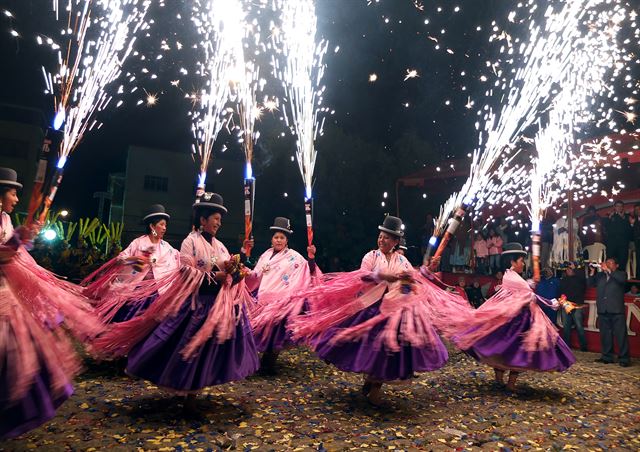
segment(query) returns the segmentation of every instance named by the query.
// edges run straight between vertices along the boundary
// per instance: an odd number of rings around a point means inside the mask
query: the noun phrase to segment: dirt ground
[[[56,417],[43,426],[17,439],[0,443],[0,450],[83,450],[90,451],[113,450],[215,451],[220,450],[504,450],[602,450],[607,449],[640,450],[640,365],[636,360],[630,368],[594,363],[595,354],[577,352],[578,362],[565,373],[529,373],[521,375],[520,394],[511,395],[494,386],[490,369],[453,350],[448,364],[441,370],[419,375],[408,384],[385,386],[386,407],[374,408],[360,394],[361,376],[341,372],[317,359],[304,348],[281,354],[281,371],[277,377],[252,377],[245,381],[207,389],[199,398],[200,416],[184,416],[182,405],[183,398],[163,391],[143,381],[134,381],[123,375],[122,364],[87,362],[87,371],[77,379],[75,395],[62,406]]]

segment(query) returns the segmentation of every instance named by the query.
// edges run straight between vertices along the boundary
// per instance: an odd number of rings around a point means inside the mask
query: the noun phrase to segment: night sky
[[[389,173],[396,177],[451,158],[464,158],[477,146],[478,140],[474,126],[479,106],[486,103],[483,94],[487,86],[479,77],[484,74],[491,75],[487,62],[496,60],[501,42],[489,42],[491,23],[494,19],[505,25],[512,2],[494,0],[434,1],[390,0],[333,0],[317,0],[318,34],[330,40],[326,61],[324,104],[336,112],[326,118],[325,135],[317,141],[319,167],[340,165],[340,153],[354,153],[354,148],[323,150],[323,146],[340,146],[340,137],[349,137],[348,143],[360,143],[358,155],[349,155],[350,165],[361,163],[375,171],[376,162],[371,162],[367,147],[380,146],[389,154],[385,164],[398,167]],[[157,80],[140,79],[139,86],[159,96],[157,106],[135,106],[136,97],[124,97],[125,104],[118,109],[110,108],[98,115],[104,127],[88,134],[70,159],[57,202],[77,211],[92,215],[97,207],[92,192],[106,189],[108,172],[124,170],[127,146],[138,145],[190,152],[192,140],[187,112],[191,106],[180,91],[169,84],[189,58],[188,44],[198,39],[185,21],[177,21],[174,14],[186,11],[183,2],[168,1],[171,6],[150,11],[156,22],[149,38],[140,39],[139,48],[144,54],[156,55],[161,38],[180,39],[188,49],[179,53],[169,53],[150,69],[159,75]],[[8,8],[16,19],[0,18],[4,38],[0,42],[3,67],[3,82],[0,86],[0,102],[40,108],[49,121],[53,115],[52,97],[44,95],[41,65],[54,63],[50,50],[36,46],[35,32],[55,35],[57,26],[48,0],[0,0],[0,10]],[[278,170],[297,174],[297,164],[269,153],[293,154],[294,142],[291,137],[277,138],[286,128],[274,115],[266,118],[257,127],[265,138],[258,146],[255,172],[259,178],[273,162],[280,162]],[[391,176],[365,199],[359,200],[366,214],[393,212],[393,208],[380,209],[382,192],[395,190]],[[426,202],[414,205],[423,196],[419,193],[409,200],[411,210],[435,211],[442,200],[429,197]],[[300,177],[290,177],[274,196],[303,193]],[[425,151],[404,161],[402,143],[412,143]],[[225,157],[242,158],[241,151],[231,145]],[[270,82],[266,88],[277,95],[280,86]],[[408,70],[416,70],[419,76],[405,80]],[[332,188],[340,190],[342,180],[331,180]],[[20,38],[12,38],[7,32],[12,28],[20,33]],[[229,138],[221,133],[216,148]],[[124,68],[135,72],[137,61]],[[189,80],[184,80],[180,86],[189,90]],[[377,81],[369,82],[370,74],[376,74]],[[332,161],[322,161],[325,155]]]

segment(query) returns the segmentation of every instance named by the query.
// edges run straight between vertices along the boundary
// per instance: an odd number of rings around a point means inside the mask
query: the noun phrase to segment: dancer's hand
[[[227,274],[226,272],[222,271],[216,271],[214,274],[214,280],[218,282],[222,282],[226,280]]]
[[[400,281],[401,280],[413,283],[414,281],[413,275],[410,272],[406,271],[398,274],[397,277]]]
[[[246,254],[247,251],[253,249],[255,242],[253,238],[249,239],[245,239],[243,242],[242,249],[241,251]]]
[[[307,250],[308,258],[311,260],[315,259],[316,252],[316,248],[314,244],[307,246]]]
[[[378,278],[381,280],[391,283],[395,282],[399,279],[397,275],[390,274],[381,272],[381,273],[378,274]]]

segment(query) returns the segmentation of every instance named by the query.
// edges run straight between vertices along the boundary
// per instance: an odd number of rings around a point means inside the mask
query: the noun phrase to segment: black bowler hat
[[[0,187],[7,187],[21,189],[23,188],[23,185],[17,182],[17,175],[16,171],[10,168],[0,168]]]
[[[224,206],[224,202],[222,196],[219,194],[211,192],[205,192],[202,196],[196,200],[192,207],[195,209],[209,209],[221,212],[222,213],[228,213],[227,209]]]
[[[145,215],[142,219],[143,222],[151,222],[156,219],[164,219],[169,220],[170,216],[165,210],[164,206],[160,204],[154,204],[149,207],[145,213]]]
[[[385,217],[382,225],[378,226],[378,229],[385,232],[398,237],[403,237],[404,233],[402,230],[402,221],[400,218],[393,216],[389,215]]]
[[[290,221],[288,218],[282,217],[276,217],[274,220],[274,224],[270,228],[270,230],[283,232],[286,234],[292,234],[293,232],[291,229]]]
[[[517,242],[511,242],[504,245],[503,246],[503,250],[501,254],[502,255],[516,255],[527,256],[527,252],[523,250],[523,248],[521,244]]]

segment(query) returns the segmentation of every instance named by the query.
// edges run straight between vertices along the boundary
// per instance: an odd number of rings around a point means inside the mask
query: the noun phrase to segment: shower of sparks
[[[532,0],[523,9],[531,15],[524,21],[516,16],[521,12],[509,14],[510,22],[528,23],[530,35],[528,42],[507,38],[507,34],[495,27],[491,40],[505,39],[506,43],[500,50],[513,66],[511,79],[497,63],[487,63],[499,80],[485,94],[488,98],[499,95],[502,100],[501,111],[497,115],[490,105],[485,105],[478,113],[480,120],[475,123],[479,134],[479,145],[473,153],[470,176],[460,192],[455,195],[460,203],[473,203],[476,211],[490,199],[495,203],[504,203],[506,199],[521,205],[526,198],[531,199],[530,211],[534,220],[539,218],[544,209],[565,195],[563,190],[571,187],[579,193],[593,189],[588,181],[577,176],[601,172],[593,165],[598,158],[597,152],[609,154],[605,147],[591,147],[590,160],[583,159],[580,153],[586,148],[578,145],[577,135],[589,125],[606,122],[616,132],[611,110],[598,107],[599,99],[603,96],[612,97],[621,76],[628,77],[626,71],[633,54],[615,45],[621,26],[626,19],[633,19],[622,1],[583,0],[550,6],[544,11],[544,27],[537,24],[531,14],[540,6]],[[529,141],[529,128],[537,124],[540,131],[535,140],[539,154],[534,160],[534,169],[530,177],[531,186],[520,181],[502,185],[501,192],[490,192],[498,187],[490,182],[497,172],[515,170],[513,159],[505,161],[505,155],[518,150]],[[441,222],[450,216],[456,206],[449,202],[443,207]],[[523,193],[523,186],[528,186],[530,196],[520,197]],[[564,172],[565,183],[558,184],[558,175]]]
[[[145,17],[150,4],[150,0],[96,0],[70,0],[65,2],[64,11],[59,8],[58,1],[54,0],[53,5],[57,19],[62,12],[66,12],[67,18],[60,34],[66,43],[60,45],[50,38],[37,36],[38,43],[50,46],[58,55],[58,67],[56,72],[52,73],[43,68],[46,87],[46,93],[54,95],[56,117],[54,123],[57,129],[64,126],[62,142],[60,146],[58,167],[62,168],[68,157],[78,145],[86,132],[102,125],[95,118],[96,113],[104,109],[112,99],[112,95],[107,92],[108,86],[121,75],[122,65],[132,52],[136,32],[149,28]]]
[[[205,88],[189,96],[196,107],[190,114],[192,121],[192,130],[195,140],[193,151],[200,164],[198,186],[204,187],[214,144],[221,129],[228,123],[232,109],[226,107],[231,95],[231,84],[240,77],[244,77],[238,68],[244,68],[243,40],[245,32],[245,14],[241,0],[194,0],[191,19],[198,33],[202,38],[198,45],[203,53],[203,59],[197,62],[197,73],[204,79]]]
[[[284,117],[286,124],[297,137],[297,158],[305,189],[306,199],[312,198],[313,175],[317,152],[314,141],[322,132],[324,119],[319,120],[319,114],[325,110],[320,107],[325,87],[321,85],[325,67],[322,60],[327,51],[328,42],[322,38],[317,44],[316,39],[317,19],[313,0],[298,0],[294,1],[276,0],[277,8],[280,12],[280,22],[279,33],[272,33],[276,47],[280,50],[285,61],[282,66],[278,57],[273,57],[273,66],[275,77],[282,81],[288,102]]]
[[[239,71],[238,78],[233,81],[234,94],[236,95],[237,105],[237,111],[240,121],[237,132],[245,154],[245,178],[250,179],[253,177],[252,163],[254,146],[259,137],[259,132],[255,130],[256,121],[260,119],[263,107],[258,106],[256,98],[258,89],[264,84],[264,80],[260,80],[258,67],[252,62],[246,62],[243,67]]]

